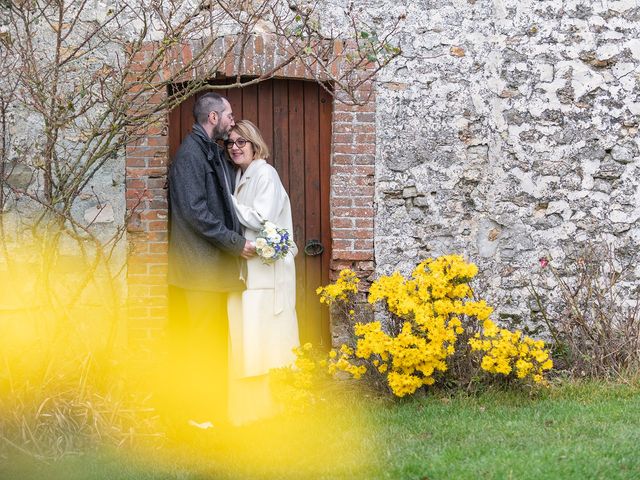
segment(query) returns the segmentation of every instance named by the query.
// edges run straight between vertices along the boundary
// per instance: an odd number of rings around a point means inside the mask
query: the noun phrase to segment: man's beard
[[[217,125],[214,128],[212,134],[212,140],[221,140],[226,141],[228,138],[228,132],[226,131],[221,130],[220,127],[221,121],[219,121]]]

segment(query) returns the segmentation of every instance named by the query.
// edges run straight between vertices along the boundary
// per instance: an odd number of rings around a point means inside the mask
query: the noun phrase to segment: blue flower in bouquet
[[[271,264],[277,260],[285,257],[291,248],[290,234],[285,228],[279,228],[271,222],[265,220],[255,242],[256,252],[264,264]]]

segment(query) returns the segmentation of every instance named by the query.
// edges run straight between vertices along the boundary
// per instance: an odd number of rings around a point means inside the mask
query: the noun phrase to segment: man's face
[[[213,133],[213,138],[226,140],[231,129],[235,124],[231,107],[228,101],[224,101],[225,108],[223,112],[219,113],[216,112],[217,116],[217,122],[214,128]]]

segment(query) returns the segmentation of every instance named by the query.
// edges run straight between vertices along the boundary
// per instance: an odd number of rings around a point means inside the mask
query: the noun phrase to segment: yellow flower
[[[345,269],[340,272],[338,279],[333,283],[316,289],[316,293],[320,296],[320,302],[330,305],[337,301],[347,301],[351,295],[356,294],[358,290],[359,279],[353,271],[348,269]]]

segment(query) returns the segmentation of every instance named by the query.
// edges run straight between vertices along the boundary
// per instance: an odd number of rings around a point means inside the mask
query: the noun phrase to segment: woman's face
[[[247,168],[254,158],[254,151],[252,143],[240,136],[238,132],[234,131],[231,131],[226,145],[227,150],[232,161],[237,166],[244,172]]]

